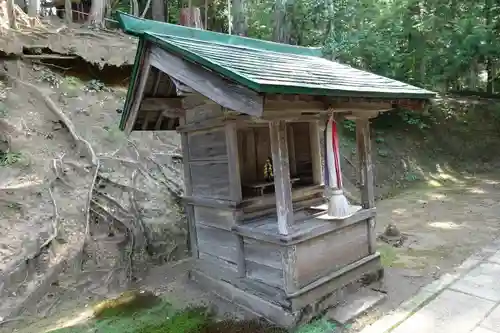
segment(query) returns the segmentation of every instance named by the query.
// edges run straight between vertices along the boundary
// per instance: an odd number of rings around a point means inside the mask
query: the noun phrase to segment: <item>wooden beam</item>
[[[161,111],[165,110],[172,109],[184,110],[182,102],[183,97],[160,98],[152,97],[148,97],[143,99],[140,107],[141,111]]]
[[[357,149],[359,164],[359,177],[361,189],[361,200],[363,208],[370,209],[375,207],[374,178],[372,157],[371,154],[371,143],[369,118],[358,118],[356,121],[356,133]],[[375,218],[372,217],[368,219],[367,225],[369,252],[371,254],[376,253]]]
[[[293,224],[293,211],[291,185],[290,178],[289,161],[286,130],[286,122],[282,120],[278,121],[274,121],[269,123],[273,170],[274,174],[275,194],[277,214],[278,224],[278,230],[281,235],[288,235],[290,226]]]
[[[320,101],[299,101],[281,100],[267,99],[266,97],[264,104],[264,113],[287,112],[299,111],[300,112],[327,112],[328,108],[324,102]]]
[[[192,196],[192,180],[190,167],[189,162],[189,149],[187,133],[181,133],[181,144],[183,161],[184,181],[184,196]],[[194,209],[193,205],[185,203],[184,207],[185,209],[186,215],[188,222],[188,227],[190,248],[191,256],[195,258],[199,258],[198,243],[196,228],[196,223],[194,213]],[[181,123],[185,122],[185,118],[181,118]]]
[[[263,97],[251,90],[228,81],[208,70],[186,61],[155,46],[151,48],[151,61],[152,65],[158,68],[171,77],[181,82],[220,105],[229,109],[254,116],[261,116],[263,111]]]
[[[333,112],[355,112],[378,111],[385,111],[393,109],[393,104],[389,101],[385,102],[379,101],[381,102],[367,102],[347,101],[343,102],[339,101],[334,101],[329,104],[329,110]]]
[[[151,68],[149,47],[146,47],[142,55],[141,63],[142,63],[138,70],[139,75],[134,91],[126,123],[124,132],[129,135],[133,129],[138,116],[139,110],[144,93],[148,77],[151,71]]]
[[[313,177],[313,182],[315,185],[319,185],[323,184],[323,169],[321,155],[320,130],[319,121],[313,121],[309,123],[310,141],[311,157]]]
[[[229,165],[230,194],[231,199],[232,201],[241,202],[242,198],[242,191],[239,158],[237,134],[236,123],[229,123],[225,125],[226,140],[227,152],[228,156],[227,157]]]
[[[287,142],[289,145],[288,150],[289,154],[290,168],[290,173],[291,175],[296,176],[297,172],[297,167],[295,149],[295,142],[294,133],[293,129],[292,124],[288,124],[287,129]]]

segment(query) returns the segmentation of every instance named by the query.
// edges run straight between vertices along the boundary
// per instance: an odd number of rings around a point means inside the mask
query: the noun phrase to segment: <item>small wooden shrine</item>
[[[120,13],[120,26],[126,32],[140,37],[133,75],[124,109],[121,127],[127,133],[139,130],[175,130],[181,134],[185,183],[184,203],[188,220],[192,255],[196,258],[195,268],[190,272],[192,279],[218,295],[252,312],[283,326],[291,327],[340,302],[338,290],[368,274],[382,272],[380,257],[375,248],[375,220],[374,185],[369,123],[371,117],[400,105],[420,109],[434,93],[321,58],[321,50],[280,44],[140,19]],[[333,193],[325,191],[323,127],[331,116],[355,119],[360,169],[362,207],[341,219],[332,217],[324,204]]]

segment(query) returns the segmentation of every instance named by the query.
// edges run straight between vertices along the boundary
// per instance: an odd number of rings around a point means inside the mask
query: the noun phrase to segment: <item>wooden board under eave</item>
[[[207,226],[213,227],[230,231],[236,222],[235,211],[233,210],[208,207],[200,206],[193,206],[195,219],[197,224],[201,224]]]
[[[301,288],[328,274],[369,255],[367,227],[367,219],[357,223],[311,239],[296,245],[295,251],[293,279],[295,284],[295,288]]]
[[[237,253],[236,249],[237,245],[237,236],[230,231],[225,230],[198,224],[196,226],[196,231],[198,243],[198,251],[228,262],[235,265],[237,261]]]
[[[230,200],[230,196],[229,167],[227,161],[205,161],[201,162],[190,162],[189,166],[191,174],[192,188],[192,196],[199,197]]]
[[[224,128],[218,129],[192,132],[188,133],[189,155],[190,161],[195,160],[201,160],[220,159],[227,158],[227,154],[226,134]]]

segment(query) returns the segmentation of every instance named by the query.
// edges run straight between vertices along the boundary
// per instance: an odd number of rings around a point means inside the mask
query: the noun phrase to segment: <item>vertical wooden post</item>
[[[295,150],[295,146],[293,128],[290,123],[287,127],[287,143],[289,144],[288,149],[289,154],[290,172],[291,176],[296,176],[297,170]]]
[[[367,117],[356,119],[356,131],[357,151],[359,159],[359,177],[360,181],[362,206],[366,209],[375,207],[374,179],[372,158],[371,155],[371,146],[369,118]],[[371,254],[375,252],[375,218],[370,218],[368,222],[369,252]]]
[[[192,196],[192,186],[189,159],[188,134],[184,131],[181,135],[181,143],[183,163],[184,179],[184,196]],[[199,256],[198,248],[196,227],[195,222],[194,209],[193,205],[185,204],[184,208],[188,220],[189,246],[191,253],[192,258],[198,258]],[[185,118],[181,118],[181,125],[185,124]]]
[[[314,121],[309,123],[310,141],[311,157],[313,177],[313,182],[315,185],[319,185],[323,184],[323,169],[321,155],[322,150],[320,140],[320,130],[319,121]]]
[[[225,125],[226,139],[226,143],[228,155],[230,188],[230,195],[232,201],[241,202],[242,198],[242,191],[240,170],[238,146],[237,128],[235,123],[228,123]],[[239,277],[246,277],[246,269],[244,247],[244,240],[242,235],[233,235],[236,237],[237,247],[237,268]],[[237,224],[240,218],[239,214],[235,214],[235,220]]]
[[[137,117],[147,81],[151,71],[150,47],[147,47],[142,55],[142,66],[139,67],[139,75],[138,79],[137,88],[134,93],[134,98],[130,110],[130,115],[124,131],[126,134],[130,134],[132,130]]]
[[[293,224],[293,210],[291,188],[288,152],[286,130],[286,122],[283,120],[269,122],[272,158],[274,177],[276,204],[279,234],[288,235],[290,225]]]

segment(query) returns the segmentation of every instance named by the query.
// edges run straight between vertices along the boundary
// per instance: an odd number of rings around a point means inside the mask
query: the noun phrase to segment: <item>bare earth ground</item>
[[[74,188],[69,188],[58,182],[50,193],[49,186],[54,177],[52,162],[61,158],[85,164],[70,137],[36,93],[6,80],[0,88],[0,145],[9,143],[13,160],[0,168],[0,264],[0,313],[21,295],[39,285],[44,271],[68,254],[84,233],[86,200],[92,178],[87,172],[67,167],[64,172]],[[378,288],[388,292],[388,300],[353,324],[353,330],[368,324],[417,292],[419,288],[440,275],[449,271],[469,255],[499,235],[497,222],[500,211],[500,175],[451,176],[441,172],[428,176],[429,184],[442,183],[441,187],[427,187],[398,194],[396,198],[378,201],[377,231],[382,232],[389,221],[393,221],[408,238],[400,249],[379,243],[386,271],[385,279]],[[116,127],[120,116],[115,110],[123,106],[124,88],[104,88],[83,82],[74,77],[64,77],[38,65],[26,65],[21,72],[22,79],[42,88],[73,123],[81,136],[90,142],[102,160],[101,173],[122,186],[131,186],[131,176],[136,169],[130,160],[144,164],[150,176],[144,175],[138,181],[137,188],[148,195],[136,200],[141,209],[141,216],[156,234],[168,233],[171,243],[164,244],[166,255],[153,256],[155,262],[161,264],[185,258],[185,232],[164,185],[179,189],[181,174],[172,159],[180,145],[177,135],[161,133],[136,133],[131,137],[132,146]],[[180,306],[190,303],[216,304],[222,313],[234,311],[233,307],[217,300],[187,281],[186,276],[189,260],[176,266],[160,265],[148,270],[134,272],[135,283],[127,282],[127,268],[114,259],[121,251],[117,245],[120,228],[105,241],[97,241],[108,233],[96,225],[92,231],[94,240],[91,250],[97,257],[87,259],[83,273],[64,266],[62,274],[45,289],[41,302],[27,306],[17,319],[0,327],[0,331],[11,332],[14,326],[24,332],[42,332],[49,328],[84,319],[87,305],[97,300],[112,296],[132,286],[155,290]],[[50,48],[59,53],[78,54],[89,62],[102,66],[105,62],[118,65],[131,63],[135,52],[133,42],[122,36],[111,36],[74,27],[77,33],[68,29],[59,34],[40,32],[31,36],[8,36],[0,42],[0,48],[7,53],[22,54],[22,44]],[[4,277],[30,254],[37,250],[52,234],[56,207],[59,215],[61,238],[54,253],[44,250],[34,268],[20,273],[4,281]],[[126,193],[115,193],[110,188],[109,192],[131,215],[132,211],[126,204]],[[387,158],[385,151],[377,151],[378,155]],[[5,281],[12,286],[3,291]],[[79,46],[72,45],[78,39]],[[245,316],[239,312],[236,317]]]
[[[378,203],[378,231],[382,232],[386,224],[390,221],[397,223],[401,230],[409,238],[401,248],[393,248],[383,243],[379,244],[386,267],[386,276],[380,288],[386,290],[388,294],[387,301],[359,319],[352,327],[352,332],[373,321],[383,313],[390,310],[417,292],[419,288],[428,283],[442,274],[448,272],[473,252],[488,243],[499,235],[497,224],[500,208],[497,203],[500,198],[500,182],[493,176],[477,176],[472,178],[463,178],[440,188],[428,189],[405,193],[397,198],[384,200]],[[184,262],[173,268],[165,266],[154,269],[142,283],[147,288],[161,293],[173,302],[181,306],[187,304],[219,304],[221,312],[232,311],[231,307],[219,302],[187,281],[185,274],[190,262]],[[73,310],[71,315],[54,310],[58,317],[63,317],[59,322],[54,319],[42,320],[24,332],[42,331],[42,328],[64,325],[65,320],[75,317],[75,313],[83,312],[82,308]],[[69,293],[65,296],[73,306],[87,304],[89,292],[83,288],[77,288],[76,292]],[[60,309],[70,309],[69,304],[60,304]]]

